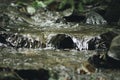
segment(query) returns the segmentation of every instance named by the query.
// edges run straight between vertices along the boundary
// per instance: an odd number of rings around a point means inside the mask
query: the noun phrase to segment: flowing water
[[[32,44],[28,48],[24,47],[26,48],[21,47],[19,48],[8,46],[5,45],[0,47],[0,74],[0,79],[7,80],[23,80],[23,77],[20,76],[13,71],[16,70],[34,70],[39,71],[39,69],[43,69],[48,70],[49,78],[49,80],[118,80],[120,79],[120,75],[119,70],[103,69],[96,69],[95,73],[89,74],[81,74],[80,71],[82,67],[83,62],[87,60],[88,58],[94,54],[96,54],[96,50],[88,50],[87,43],[91,38],[97,37],[101,34],[110,31],[116,32],[116,33],[120,34],[120,30],[118,29],[117,29],[104,26],[81,25],[77,23],[72,23],[68,22],[67,24],[63,22],[57,23],[54,22],[61,16],[58,12],[44,12],[35,15],[30,18],[27,17],[23,15],[17,14],[13,15],[12,9],[8,15],[8,11],[4,13],[9,16],[10,20],[9,23],[10,24],[5,27],[5,31],[0,30],[1,32],[0,34],[7,32],[7,34],[21,35],[21,36],[29,39],[27,40],[34,40],[30,42],[34,42],[35,39],[36,40],[40,41],[46,46],[40,47],[38,46],[34,48],[30,47],[34,44]],[[58,37],[52,38],[57,35],[59,34],[63,34],[66,36],[70,37],[72,40],[76,45],[78,49],[74,48],[70,49],[56,49],[54,45],[53,47],[50,41],[53,41],[53,44],[58,44],[53,40],[61,40],[59,39],[54,39]],[[7,41],[13,40],[10,42],[15,44],[14,37],[8,36]],[[26,80],[40,80],[42,79],[37,79],[38,75],[36,78],[32,79],[27,78]],[[26,75],[31,74],[33,77],[35,72],[31,73],[33,72],[29,73],[24,74]],[[7,70],[3,68],[7,68],[9,70]],[[0,45],[4,45],[2,44],[0,44]],[[18,39],[20,38],[15,38]],[[48,75],[43,75],[46,76]]]

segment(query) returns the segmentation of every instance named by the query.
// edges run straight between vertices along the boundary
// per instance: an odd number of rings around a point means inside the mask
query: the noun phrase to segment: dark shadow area
[[[0,34],[0,43],[4,43],[3,44],[7,43],[4,37]]]
[[[74,49],[75,47],[75,45],[71,37],[65,34],[58,34],[55,36],[53,36],[49,42],[49,44],[50,44],[54,45],[52,46],[58,49]]]
[[[50,76],[49,73],[49,71],[44,69],[35,70],[29,69],[26,70],[22,69],[20,70],[15,70],[15,71],[22,79],[27,80],[48,80]]]
[[[116,60],[106,55],[106,58],[105,59],[101,58],[100,59],[100,55],[94,55],[87,60],[94,66],[98,68],[112,69],[120,69],[120,60]]]
[[[68,22],[80,22],[84,21],[86,17],[81,15],[77,15],[71,14],[73,15],[67,16],[62,17]]]
[[[49,71],[44,69],[37,69],[39,70],[33,69],[19,69],[21,70],[16,69],[12,69],[8,67],[0,67],[0,72],[9,73],[12,75],[3,76],[5,75],[1,76],[0,74],[0,80],[2,79],[3,80],[22,80],[20,79],[25,80],[49,80],[50,74],[49,76]]]
[[[111,0],[110,4],[109,4],[105,14],[105,19],[107,20],[108,24],[113,24],[117,23],[120,18],[120,0]]]
[[[93,38],[89,41],[88,42],[88,50],[102,49],[104,49],[109,50],[111,42],[115,36],[116,37],[118,34],[117,33],[110,31],[102,34],[98,37]]]

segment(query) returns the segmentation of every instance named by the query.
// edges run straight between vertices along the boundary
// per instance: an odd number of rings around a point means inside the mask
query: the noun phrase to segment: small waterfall
[[[48,40],[47,45],[46,43],[47,47],[50,47],[54,49],[68,49],[83,50],[101,50],[99,51],[104,50],[108,50],[110,46],[111,42],[114,37],[118,35],[118,34],[111,31],[104,33],[97,36],[84,36],[77,38],[79,37],[72,36],[68,34],[53,34],[51,35],[50,33]]]
[[[0,34],[0,43],[2,44],[6,44],[8,46],[16,48],[41,48],[42,46],[42,42],[39,40],[34,38],[28,34],[29,35],[21,35],[17,33],[7,33],[3,32],[1,33]]]
[[[88,46],[89,48],[88,43],[88,42],[91,38],[90,37],[86,37],[84,38],[78,39],[74,37],[72,39],[73,41],[76,45],[79,51],[80,50],[88,50]]]
[[[112,39],[118,34],[111,32],[104,33],[100,35],[95,37],[91,36],[79,36],[79,39],[78,37],[67,34],[62,34],[64,33],[58,34],[49,34],[45,39],[41,39],[41,40],[36,36],[33,37],[33,36],[29,34],[25,35],[21,35],[17,33],[9,33],[1,32],[0,35],[0,44],[1,42],[0,46],[8,46],[16,48],[33,48],[33,49],[37,48],[52,49],[65,49],[72,50],[70,49],[81,50],[107,50],[109,49]],[[45,42],[46,41],[48,42]]]

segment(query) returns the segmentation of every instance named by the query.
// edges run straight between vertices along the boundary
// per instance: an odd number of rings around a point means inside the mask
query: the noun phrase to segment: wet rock
[[[106,48],[107,46],[109,51],[107,51],[101,52],[103,51],[96,52],[98,53],[94,55],[87,60],[93,65],[98,68],[109,68],[116,69],[120,69],[120,53],[119,55],[120,51],[120,43],[119,45],[120,41],[120,36],[116,36],[119,34],[114,34],[110,32],[106,33],[103,34],[105,35],[101,35],[102,39],[105,40]],[[106,35],[111,35],[107,37]]]
[[[104,43],[102,44],[105,45],[106,49],[109,50],[111,42],[112,42],[113,38],[115,38],[118,34],[116,32],[110,31],[105,33],[104,33],[100,35],[101,39],[101,43],[98,44]]]
[[[120,36],[117,36],[112,40],[109,51],[102,54],[93,55],[93,56],[88,59],[88,61],[96,67],[105,68],[119,69],[120,69],[120,53],[119,55],[120,51],[120,43],[119,45],[120,41]],[[100,53],[102,53],[101,51]]]
[[[117,33],[110,31],[105,33],[104,33],[97,37],[93,38],[89,41],[88,42],[88,50],[94,50],[97,49],[95,50],[99,49],[97,50],[102,49],[109,50],[112,39],[118,35]]]
[[[101,15],[98,11],[98,13],[94,11],[90,11],[92,12],[80,13],[82,14],[76,14],[72,13],[71,15],[62,17],[66,20],[66,21],[71,22],[83,23],[87,24],[96,25],[107,25],[108,23],[106,19],[105,17],[104,19],[104,14]]]
[[[86,17],[86,24],[101,25],[103,25],[107,24],[107,21],[99,14],[95,12],[89,12]]]
[[[112,41],[109,52],[108,51],[108,56],[112,57],[113,59],[120,60],[120,35],[116,37],[112,40]]]

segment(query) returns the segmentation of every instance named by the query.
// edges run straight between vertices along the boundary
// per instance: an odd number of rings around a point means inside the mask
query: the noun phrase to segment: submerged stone
[[[108,56],[109,56],[117,60],[120,60],[120,35],[116,37],[112,40],[112,41],[109,52],[108,51]]]

